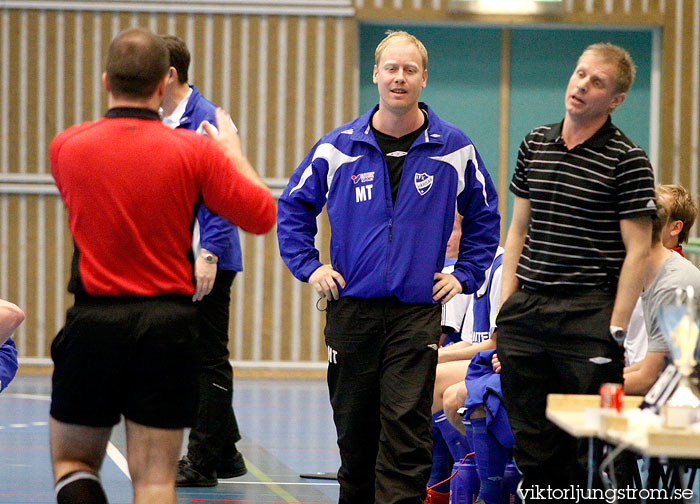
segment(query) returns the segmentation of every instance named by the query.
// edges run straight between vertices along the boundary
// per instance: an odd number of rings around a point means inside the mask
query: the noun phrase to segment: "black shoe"
[[[178,462],[178,468],[176,478],[176,487],[209,487],[216,486],[218,483],[216,473],[203,471],[201,468],[197,468],[187,456],[185,456],[180,460]]]
[[[216,468],[216,474],[218,477],[223,479],[241,476],[247,473],[247,469],[241,452],[237,452],[232,458],[224,461],[220,461]]]

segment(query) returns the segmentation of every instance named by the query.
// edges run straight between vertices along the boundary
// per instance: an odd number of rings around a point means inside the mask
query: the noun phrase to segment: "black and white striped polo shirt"
[[[515,195],[530,200],[531,210],[530,227],[515,275],[524,286],[536,288],[575,286],[599,286],[616,282],[626,253],[618,223],[622,219],[656,215],[653,171],[646,153],[626,137],[609,119],[590,139],[568,151],[561,135],[561,123],[536,128],[526,136],[520,147],[515,171],[510,188]]]

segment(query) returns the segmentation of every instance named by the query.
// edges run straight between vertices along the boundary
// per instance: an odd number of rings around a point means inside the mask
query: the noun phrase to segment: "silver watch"
[[[625,329],[619,326],[615,326],[611,325],[610,330],[611,335],[616,342],[620,345],[623,345],[625,339],[627,335],[627,333]]]
[[[200,255],[208,264],[216,264],[218,261],[218,257],[216,257],[213,253],[209,252],[202,251]]]

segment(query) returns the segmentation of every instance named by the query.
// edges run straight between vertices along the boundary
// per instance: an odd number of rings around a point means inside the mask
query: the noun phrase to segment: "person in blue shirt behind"
[[[373,81],[378,86],[379,104],[358,118],[323,136],[294,172],[278,203],[278,239],[281,256],[297,279],[310,283],[327,304],[325,335],[329,361],[327,377],[341,457],[339,503],[422,504],[431,468],[431,405],[441,327],[441,305],[460,293],[474,293],[484,281],[484,273],[493,259],[498,244],[500,220],[496,190],[473,143],[461,130],[439,118],[418,96],[427,84],[427,51],[418,39],[406,32],[390,32],[376,47]],[[330,264],[322,264],[315,244],[316,218],[326,205],[331,227]],[[442,273],[447,242],[452,230],[456,210],[463,218],[458,260],[452,273]]]
[[[194,270],[196,291],[193,300],[198,303],[200,364],[200,400],[197,424],[190,432],[187,455],[180,460],[176,482],[177,486],[216,486],[219,478],[239,477],[247,472],[244,459],[235,446],[241,437],[232,404],[233,394],[233,370],[229,360],[228,344],[229,340],[230,292],[235,275],[242,270],[242,256],[238,228],[227,220],[209,211],[204,205],[200,205],[196,220],[193,241],[196,256]],[[207,122],[216,126],[215,105],[200,94],[195,86],[188,84],[188,71],[190,63],[190,53],[185,43],[176,36],[164,35],[170,53],[170,65],[162,107],[163,123],[172,128],[184,128],[204,134],[203,123]]]
[[[493,262],[487,271],[484,283],[474,295],[474,300],[462,316],[462,325],[459,330],[462,340],[440,348],[438,354],[438,363],[432,408],[433,424],[433,464],[425,504],[447,504],[450,496],[450,484],[449,477],[452,472],[454,463],[459,462],[469,453],[475,450],[474,442],[470,422],[462,423],[462,418],[456,410],[464,406],[465,398],[457,399],[457,394],[463,390],[466,397],[465,380],[470,361],[482,352],[496,349],[496,329],[495,320],[500,299],[502,254],[504,250],[499,247]],[[487,480],[487,471],[480,467],[479,474],[482,480]],[[452,299],[444,308],[449,307],[461,294]],[[477,462],[484,453],[477,453]],[[459,230],[454,230],[449,242]],[[495,475],[502,479],[503,471]],[[451,245],[448,241],[448,258]]]
[[[15,344],[11,337],[16,329],[25,320],[25,314],[19,307],[10,302],[0,299],[0,393],[6,388],[15,376],[18,368],[18,363],[17,352]]]

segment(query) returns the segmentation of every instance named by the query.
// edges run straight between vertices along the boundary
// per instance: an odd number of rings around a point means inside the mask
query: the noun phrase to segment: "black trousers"
[[[200,366],[199,383],[200,397],[197,420],[189,435],[188,456],[196,466],[209,470],[215,469],[220,463],[231,459],[237,452],[235,444],[241,437],[232,404],[233,390],[233,371],[229,361],[228,334],[231,288],[236,272],[223,270],[219,270],[216,275],[215,282],[211,292],[198,303],[199,334],[198,347],[200,354]]]
[[[425,496],[432,461],[431,408],[437,358],[437,345],[440,334],[440,305],[404,304],[393,298],[370,299],[342,298],[328,303],[325,337],[328,348],[328,384],[340,449],[341,465],[338,475],[340,486],[339,504],[421,504]]]
[[[602,383],[622,383],[623,350],[610,336],[609,327],[615,293],[608,289],[591,289],[542,293],[520,289],[511,295],[501,308],[497,320],[498,329],[497,350],[502,366],[501,377],[502,389],[510,421],[516,440],[514,451],[515,460],[524,477],[523,488],[540,487],[567,488],[571,485],[586,487],[585,452],[577,441],[546,419],[545,414],[547,395],[551,393],[586,394],[597,394]]]

